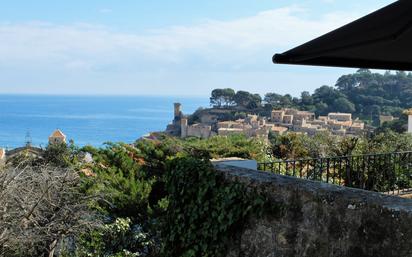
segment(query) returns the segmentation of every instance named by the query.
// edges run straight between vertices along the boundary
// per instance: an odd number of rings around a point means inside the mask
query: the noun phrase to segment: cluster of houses
[[[26,142],[26,145],[22,147],[16,148],[9,150],[2,148],[0,148],[0,163],[3,163],[23,154],[27,156],[41,156],[44,150],[42,148],[36,147],[31,145],[31,142]],[[48,141],[50,145],[63,144],[65,144],[67,139],[66,140],[66,136],[61,130],[57,129],[48,137]]]
[[[363,133],[365,129],[365,123],[357,119],[355,120],[352,119],[352,114],[348,113],[330,113],[326,116],[320,116],[316,118],[314,112],[301,111],[289,108],[278,110],[273,110],[271,114],[271,122],[282,127],[287,127],[291,131],[304,133],[310,135],[314,135],[317,133],[326,131],[336,135],[359,135]]]
[[[196,137],[205,139],[215,135],[220,135],[225,136],[233,134],[242,134],[248,137],[255,137],[267,140],[270,133],[282,134],[289,131],[311,135],[321,132],[329,132],[335,135],[359,135],[363,133],[365,129],[365,124],[357,119],[353,121],[351,113],[330,113],[326,116],[322,116],[316,117],[313,112],[301,111],[295,109],[289,108],[278,110],[273,110],[270,117],[262,117],[255,115],[247,115],[244,119],[240,119],[232,121],[220,121],[212,115],[207,115],[201,118],[201,122],[193,124],[188,124],[188,117],[182,114],[180,103],[175,103],[174,108],[174,118],[171,124],[167,126],[166,133],[183,138],[190,137]]]

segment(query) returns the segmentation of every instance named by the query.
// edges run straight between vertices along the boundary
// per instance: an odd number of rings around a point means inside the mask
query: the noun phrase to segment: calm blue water
[[[64,96],[0,95],[0,147],[7,147],[12,148],[24,145],[27,132],[29,132],[33,145],[42,146],[46,145],[50,133],[57,128],[61,129],[69,139],[73,139],[76,144],[82,146],[88,144],[99,146],[108,141],[117,142],[133,142],[141,136],[153,131],[162,131],[173,118],[173,102],[182,102],[182,109],[185,114],[191,113],[199,107],[209,106],[207,97],[200,98],[156,97],[130,96]]]

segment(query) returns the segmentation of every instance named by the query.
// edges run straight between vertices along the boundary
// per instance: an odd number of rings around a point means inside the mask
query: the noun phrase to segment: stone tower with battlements
[[[180,120],[180,119],[182,115],[181,107],[181,103],[174,103],[174,120]]]
[[[171,135],[180,137],[182,133],[181,129],[182,125],[181,123],[184,116],[181,110],[181,103],[174,103],[174,118],[172,122],[172,123],[167,126],[166,133],[170,134]]]

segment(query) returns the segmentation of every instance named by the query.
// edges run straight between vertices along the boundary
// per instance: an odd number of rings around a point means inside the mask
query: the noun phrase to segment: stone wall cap
[[[219,162],[214,164],[216,170],[223,173],[227,177],[234,177],[237,181],[257,188],[261,191],[266,191],[271,192],[270,187],[275,188],[281,186],[295,189],[299,191],[311,192],[321,198],[323,197],[328,198],[334,196],[344,200],[353,205],[359,204],[380,206],[392,211],[404,211],[411,215],[412,215],[412,199],[407,199],[395,196],[388,195],[381,193],[346,187],[314,181],[293,177],[274,174],[267,172],[258,171],[230,166]]]

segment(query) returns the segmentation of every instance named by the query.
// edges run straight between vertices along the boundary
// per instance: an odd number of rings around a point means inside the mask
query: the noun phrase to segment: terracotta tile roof
[[[63,132],[58,129],[54,131],[50,136],[50,137],[57,138],[66,138],[66,136]]]

